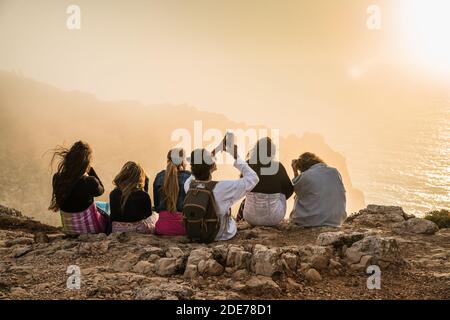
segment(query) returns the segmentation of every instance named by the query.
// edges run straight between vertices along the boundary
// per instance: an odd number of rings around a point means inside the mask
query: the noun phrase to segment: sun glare
[[[407,42],[408,54],[412,53],[417,62],[422,63],[438,72],[450,73],[450,0],[405,0],[402,7],[403,17],[402,25]]]

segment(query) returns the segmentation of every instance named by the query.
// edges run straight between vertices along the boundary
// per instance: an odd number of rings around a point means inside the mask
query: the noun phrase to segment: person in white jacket
[[[234,180],[228,180],[218,181],[213,191],[217,209],[217,215],[220,220],[220,228],[215,240],[217,241],[224,240],[228,240],[234,237],[237,232],[236,222],[231,215],[231,207],[240,200],[258,184],[259,180],[258,176],[245,161],[240,158],[238,154],[238,149],[235,144],[232,150],[227,150],[225,141],[211,153],[204,149],[197,149],[192,152],[190,160],[192,176],[186,180],[184,187],[187,194],[192,180],[208,182],[212,180],[212,174],[217,168],[215,162],[214,156],[216,152],[225,151],[230,153],[235,158],[234,167],[240,171],[242,178]]]

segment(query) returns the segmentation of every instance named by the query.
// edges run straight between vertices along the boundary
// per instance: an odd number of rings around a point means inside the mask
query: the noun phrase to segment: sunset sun
[[[408,49],[420,63],[424,63],[428,67],[440,72],[450,72],[450,1],[444,0],[433,0],[429,1],[417,0],[409,0],[403,2],[403,19],[402,23],[406,37]]]

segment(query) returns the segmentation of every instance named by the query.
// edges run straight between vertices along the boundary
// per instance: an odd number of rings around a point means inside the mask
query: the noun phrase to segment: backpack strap
[[[217,184],[219,182],[217,181],[209,181],[206,185],[206,189],[212,192]]]

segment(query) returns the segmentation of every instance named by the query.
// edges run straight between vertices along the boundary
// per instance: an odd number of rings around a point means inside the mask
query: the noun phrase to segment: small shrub
[[[425,219],[432,221],[437,224],[439,228],[450,228],[450,211],[443,209],[441,210],[431,211],[425,215]]]

